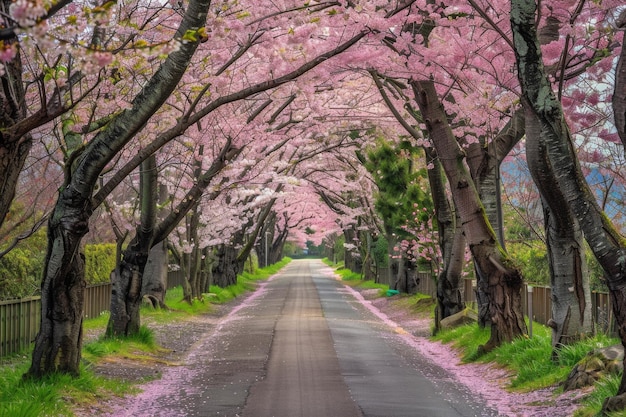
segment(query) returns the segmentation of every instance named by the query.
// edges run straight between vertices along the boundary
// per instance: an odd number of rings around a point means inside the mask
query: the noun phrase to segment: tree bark
[[[579,224],[591,249],[604,270],[622,345],[626,346],[626,248],[622,238],[601,210],[582,173],[560,103],[554,94],[544,69],[535,21],[536,5],[533,0],[512,0],[511,19],[519,79],[524,99],[528,101],[530,108],[535,114],[541,126],[541,134],[544,139],[551,164],[559,186]],[[626,393],[626,374],[623,374],[617,395]]]
[[[626,48],[624,48],[623,42],[619,59],[617,64],[615,76],[615,84],[612,101],[615,125],[623,145],[626,146]],[[616,26],[623,30],[626,29],[626,10],[622,10],[621,14],[616,21]]]
[[[225,288],[231,285],[235,285],[237,282],[237,275],[242,272],[244,267],[243,263],[238,262],[237,259],[239,252],[233,244],[222,244],[217,250],[217,258],[213,267],[213,271],[214,284],[221,288]]]
[[[591,294],[582,232],[576,219],[571,212],[565,197],[561,192],[550,163],[547,152],[541,136],[541,127],[531,108],[526,115],[526,149],[528,165],[534,181],[540,192],[543,206],[551,282],[552,318],[549,323],[552,330],[552,339],[553,355],[556,359],[557,349],[563,345],[570,344],[585,336],[593,333],[593,325],[591,307]]]
[[[443,266],[437,278],[437,296],[438,312],[435,316],[435,327],[438,328],[440,320],[458,312],[465,308],[460,289],[466,244],[466,241],[456,215],[453,205],[449,200],[441,164],[434,149],[427,147],[423,147],[426,157],[426,165],[433,168],[428,168],[428,176],[437,224],[439,246],[442,256],[442,262]],[[373,71],[369,71],[384,101],[396,119],[414,139],[418,140],[423,137],[412,125],[407,122],[397,110],[388,96],[378,75]],[[410,113],[416,116],[414,110]]]
[[[165,298],[167,287],[168,263],[168,256],[167,241],[162,241],[152,247],[149,253],[148,259],[143,276],[142,289],[142,299],[148,297],[155,308],[166,308],[165,302]]]
[[[489,351],[503,343],[511,341],[516,337],[527,334],[527,330],[523,314],[521,292],[523,281],[520,271],[513,265],[500,245],[488,221],[472,179],[463,162],[465,156],[454,138],[442,105],[435,90],[434,83],[430,81],[411,81],[415,96],[427,128],[443,166],[451,188],[453,198],[461,219],[466,238],[478,269],[481,271],[486,293],[489,297],[489,315],[491,322],[491,336],[488,342],[481,348],[485,351]]]
[[[488,220],[492,226],[501,246],[505,249],[505,244],[501,198],[501,184],[500,173],[501,163],[511,150],[521,139],[525,135],[524,111],[515,111],[510,120],[500,132],[493,138],[481,138],[480,143],[473,143],[468,146],[466,160]],[[485,287],[479,283],[477,290],[478,315],[481,326],[486,326],[489,322],[488,314],[489,307],[484,303],[488,303],[489,296],[483,293]],[[476,275],[481,275],[480,271],[476,270]]]
[[[165,297],[167,288],[168,266],[168,247],[167,240],[165,239],[154,244],[149,253],[148,259],[143,276],[142,289],[142,297],[147,296],[152,302],[154,307],[165,308]],[[164,204],[168,198],[168,194],[167,185],[159,184],[159,204]],[[161,220],[164,218],[157,213]]]
[[[361,273],[362,268],[360,256],[360,252],[358,251],[345,249],[344,262],[345,267],[351,271],[357,273]],[[355,239],[357,235],[355,230],[352,227],[343,231],[346,244],[354,245]]]
[[[140,223],[136,230],[136,234],[124,252],[121,262],[112,275],[112,291],[110,317],[106,332],[107,336],[118,336],[134,334],[140,330],[140,310],[142,298],[143,276],[153,242],[156,219],[157,185],[157,174],[156,157],[153,155],[142,163],[140,179],[140,202],[141,214]]]

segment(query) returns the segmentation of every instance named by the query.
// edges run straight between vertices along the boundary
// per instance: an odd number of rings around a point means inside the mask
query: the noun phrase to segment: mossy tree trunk
[[[582,173],[563,112],[561,104],[552,90],[543,63],[536,25],[536,3],[531,0],[512,0],[511,19],[519,79],[524,99],[538,120],[549,159],[559,188],[581,228],[590,247],[604,271],[622,344],[626,347],[626,245],[623,239],[600,208]],[[626,374],[623,374],[617,395],[626,394]],[[610,406],[613,401],[609,397],[604,407]]]
[[[142,299],[143,275],[153,243],[156,218],[157,186],[157,174],[156,157],[153,155],[141,164],[140,187],[140,204],[141,216],[139,225],[136,230],[135,236],[123,252],[122,259],[112,276],[112,295],[109,321],[106,332],[107,336],[116,336],[134,334],[138,332],[140,327],[140,315],[139,311]]]
[[[523,314],[521,292],[523,281],[520,271],[512,265],[489,223],[472,179],[463,162],[465,156],[453,135],[444,110],[431,80],[411,81],[419,108],[438,155],[442,162],[463,227],[464,232],[475,262],[482,275],[479,279],[483,279],[488,299],[491,334],[489,341],[483,346],[483,350],[488,351],[519,336],[525,335],[527,330]]]
[[[591,307],[591,296],[583,236],[578,222],[570,210],[565,197],[561,191],[550,163],[546,148],[541,136],[541,126],[531,108],[526,115],[526,149],[528,165],[533,179],[539,190],[543,207],[548,259],[549,259],[552,307],[552,317],[549,323],[552,330],[552,344],[555,357],[560,346],[572,343],[587,335],[592,335],[594,330]]]

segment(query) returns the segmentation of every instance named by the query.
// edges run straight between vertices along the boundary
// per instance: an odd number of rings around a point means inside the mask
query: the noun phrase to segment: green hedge
[[[40,285],[43,268],[45,253],[36,253],[30,250],[19,248],[15,248],[0,259],[0,299],[7,299],[24,297],[33,295],[38,293]]]
[[[93,284],[107,283],[110,282],[110,275],[115,267],[115,262],[116,244],[93,244],[85,246],[85,251],[86,265],[85,269],[86,281],[88,285]]]

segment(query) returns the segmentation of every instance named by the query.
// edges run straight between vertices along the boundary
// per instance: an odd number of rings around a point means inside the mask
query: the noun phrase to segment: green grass
[[[95,341],[88,343],[83,346],[83,359],[94,362],[101,358],[112,355],[137,358],[146,356],[141,353],[156,353],[161,350],[156,343],[152,330],[145,326],[141,326],[138,333],[129,336],[109,338],[104,336]]]
[[[76,403],[87,404],[96,403],[113,395],[121,396],[133,391],[131,385],[122,381],[115,381],[96,376],[88,367],[83,367],[79,377],[73,377],[67,374],[57,374],[46,376],[39,380],[22,379],[28,368],[27,362],[14,366],[3,366],[0,375],[0,417],[23,417],[72,416],[71,406]]]
[[[512,377],[508,388],[515,391],[525,392],[552,386],[564,381],[574,365],[593,349],[614,344],[619,341],[601,335],[586,339],[564,348],[559,352],[558,361],[552,361],[551,332],[549,328],[538,323],[533,323],[533,338],[521,337],[510,343],[506,343],[490,352],[479,356],[478,347],[486,343],[489,338],[490,329],[481,329],[477,324],[469,324],[450,330],[442,330],[432,339],[451,344],[460,351],[463,362],[473,362],[494,363],[511,371]]]

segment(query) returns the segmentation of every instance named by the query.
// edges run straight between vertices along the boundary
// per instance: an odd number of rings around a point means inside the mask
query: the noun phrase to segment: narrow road
[[[164,372],[162,379],[145,385],[146,391],[135,399],[132,405],[114,416],[168,416],[295,417],[498,417],[497,412],[489,408],[445,371],[421,356],[412,348],[389,326],[365,308],[332,275],[330,269],[318,260],[298,260],[292,262],[258,290],[221,322],[215,332],[208,334],[193,348],[184,365]]]

